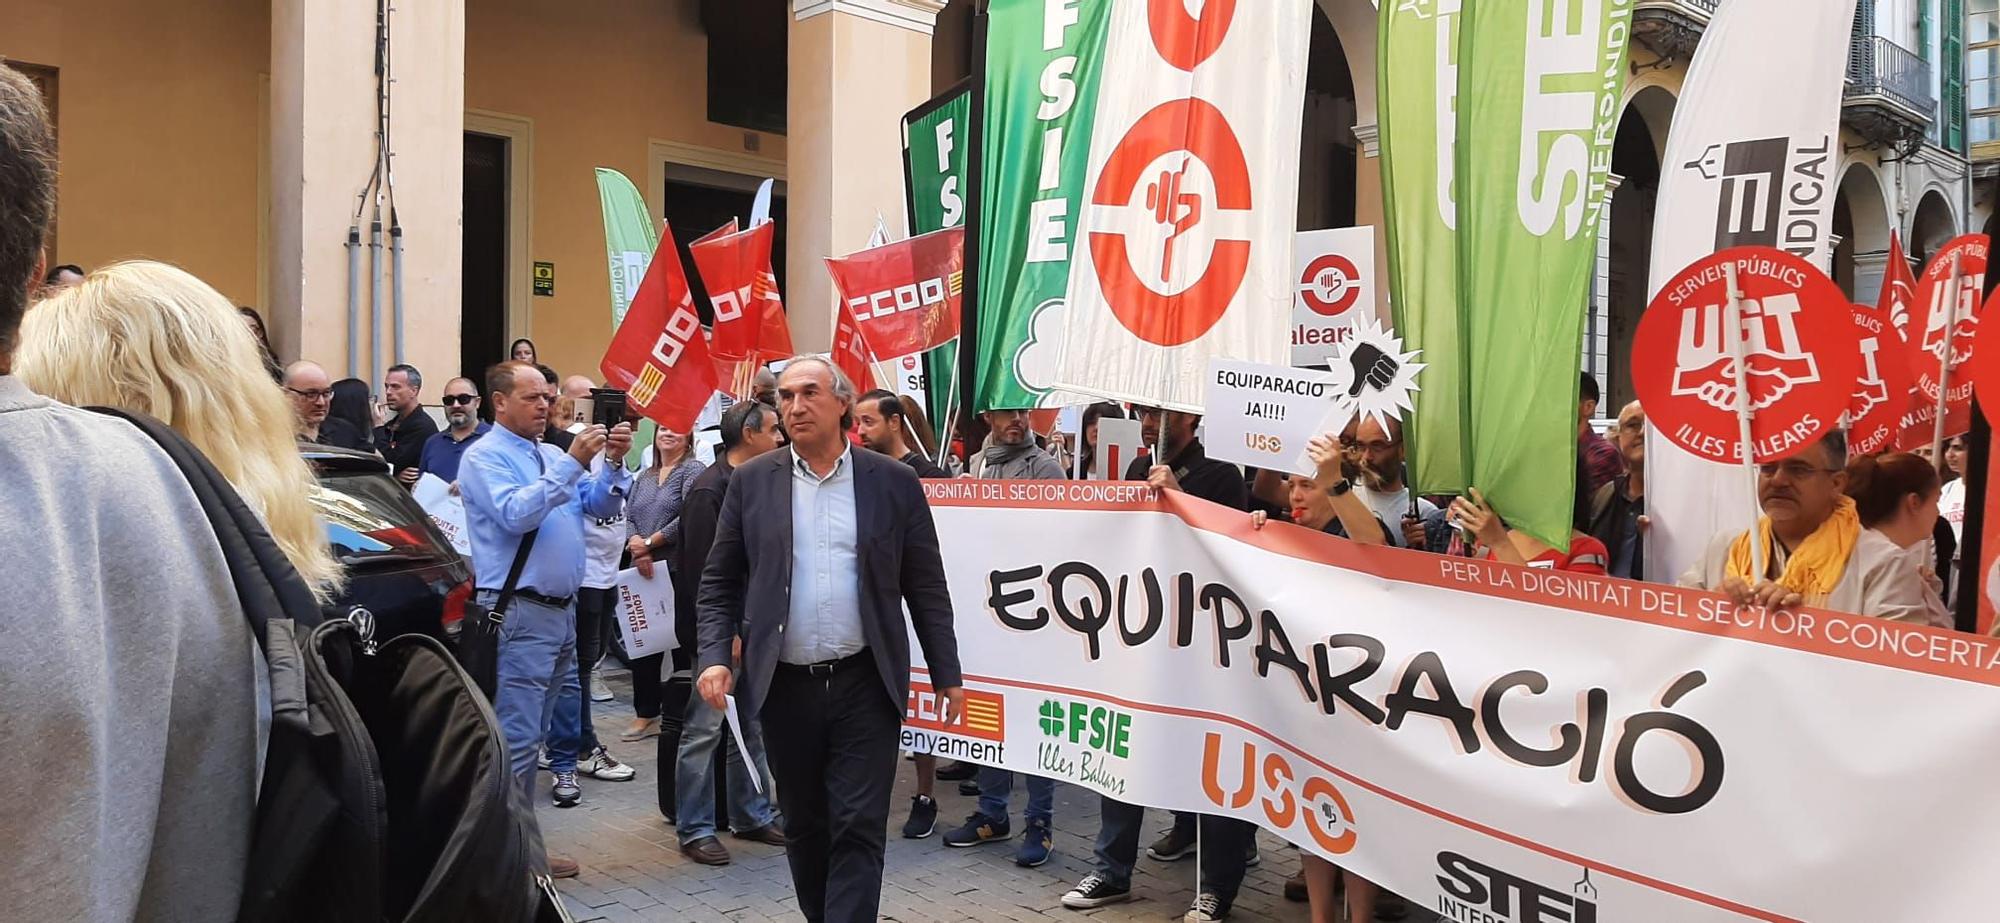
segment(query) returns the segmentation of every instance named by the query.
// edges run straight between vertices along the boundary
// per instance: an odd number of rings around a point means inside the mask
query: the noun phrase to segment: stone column
[[[787,290],[784,294],[795,346],[808,353],[829,348],[834,294],[822,258],[863,249],[880,213],[895,237],[905,233],[900,121],[903,114],[932,96],[931,34],[945,0],[794,0],[789,36],[787,118],[788,202]]]
[[[269,253],[272,333],[281,354],[320,361],[336,379],[355,372],[378,387],[382,369],[396,360],[387,208],[384,213],[381,355],[370,371],[372,269],[368,260],[369,212],[362,215],[361,269],[354,299],[360,318],[358,341],[349,343],[347,233],[376,158],[375,4],[350,0],[271,0],[270,148],[271,178]],[[404,254],[402,358],[428,375],[424,397],[432,401],[459,366],[464,84],[464,0],[398,3],[391,19],[392,87],[391,152]]]

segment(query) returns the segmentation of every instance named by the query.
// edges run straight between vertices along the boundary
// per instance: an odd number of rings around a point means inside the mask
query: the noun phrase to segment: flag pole
[[[1753,413],[1749,395],[1741,303],[1743,296],[1739,286],[1736,264],[1732,261],[1724,264],[1727,294],[1726,328],[1735,367],[1736,412],[1738,420],[1741,453],[1744,466],[1753,486],[1753,516],[1751,521],[1752,585],[1764,577],[1766,570],[1764,559],[1765,550],[1757,524],[1762,514],[1760,505],[1756,500],[1757,464],[1753,451],[1752,427]]]
[[[948,387],[945,403],[942,408],[946,419],[938,421],[940,427],[934,428],[937,434],[934,463],[945,468],[944,458],[949,454],[949,446],[956,430],[955,419],[957,408],[954,406],[958,399],[958,388],[961,376],[957,374],[959,367],[959,351],[963,342],[963,328],[961,328],[961,336],[954,339],[952,368],[954,373]]]
[[[1952,349],[1961,294],[1960,262],[1962,251],[1954,249],[1950,265],[1950,275],[1947,281],[1945,302],[1947,306],[1944,335],[1940,348],[1938,383],[1938,391],[1934,407],[1935,413],[1933,438],[1931,445],[1933,462],[1940,472],[1947,470],[1942,449],[1946,434],[1946,417]]]

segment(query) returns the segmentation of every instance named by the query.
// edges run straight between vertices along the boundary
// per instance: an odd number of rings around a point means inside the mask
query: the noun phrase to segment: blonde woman
[[[309,498],[316,481],[292,441],[295,428],[291,406],[266,372],[262,351],[232,303],[199,279],[174,266],[136,260],[107,267],[37,303],[23,321],[14,370],[34,391],[75,406],[106,405],[150,415],[170,425],[197,446],[264,520],[275,541],[324,604],[337,593],[343,578]]]

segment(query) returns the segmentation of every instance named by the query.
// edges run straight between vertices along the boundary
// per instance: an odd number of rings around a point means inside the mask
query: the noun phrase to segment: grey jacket
[[[0,569],[0,749],[15,754],[69,753],[75,761],[67,770],[40,774],[18,796],[0,799],[0,861],[0,916],[20,920],[163,921],[231,920],[236,914],[253,821],[259,761],[254,645],[217,542],[195,497],[179,470],[149,438],[123,421],[53,403],[30,392],[18,379],[0,375],[0,548],[9,565]]]
[[[1018,457],[996,466],[988,466],[983,451],[972,456],[970,472],[973,477],[983,479],[1063,479],[1066,475],[1060,464],[1045,450],[1037,447],[1029,450]]]

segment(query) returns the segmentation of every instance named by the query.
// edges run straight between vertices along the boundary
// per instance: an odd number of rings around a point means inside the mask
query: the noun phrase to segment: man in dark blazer
[[[698,604],[698,692],[717,709],[733,689],[744,717],[760,717],[785,819],[788,858],[802,914],[812,922],[857,923],[877,918],[890,795],[909,680],[909,651],[902,605],[921,644],[948,723],[962,715],[963,692],[948,593],[934,523],[917,477],[907,465],[876,453],[853,450],[846,436],[852,420],[854,388],[829,361],[802,356],[788,364],[778,382],[778,402],[792,445],[736,467],[702,578]],[[740,683],[731,648],[739,633],[744,637]]]

